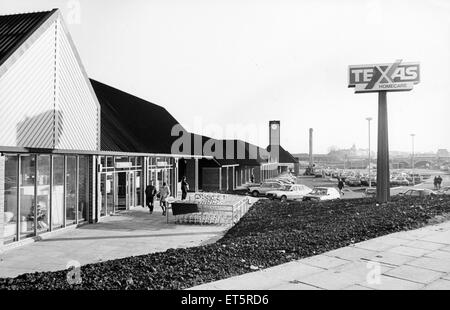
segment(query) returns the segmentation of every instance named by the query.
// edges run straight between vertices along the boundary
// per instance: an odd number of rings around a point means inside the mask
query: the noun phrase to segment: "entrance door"
[[[117,209],[120,210],[126,210],[128,205],[127,199],[128,193],[128,185],[127,187],[128,181],[128,172],[118,172],[117,175],[117,192],[118,190],[117,197]]]

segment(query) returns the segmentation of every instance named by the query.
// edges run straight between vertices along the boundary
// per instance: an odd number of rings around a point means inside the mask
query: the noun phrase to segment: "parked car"
[[[409,174],[406,178],[410,183],[412,185],[421,183],[423,181],[423,177],[419,174]]]
[[[349,186],[361,186],[361,182],[359,178],[355,177],[350,177],[345,180],[345,184]]]
[[[409,186],[410,184],[410,183],[407,179],[407,178],[401,176],[397,176],[397,177],[391,179],[390,182],[391,185],[402,186]]]
[[[312,189],[304,185],[299,184],[296,184],[292,185],[287,185],[282,189],[278,190],[270,191],[266,193],[267,197],[271,198],[272,199],[279,199],[283,202],[289,200],[302,200],[304,196],[312,191]]]
[[[244,190],[249,191],[247,190],[251,187],[255,187],[260,185],[260,183],[253,183],[247,182],[249,183],[245,183],[240,186],[238,186],[237,185],[236,190]]]
[[[399,195],[407,197],[418,197],[431,196],[435,196],[438,194],[434,191],[429,189],[410,189],[403,193],[399,193]]]
[[[310,193],[304,196],[302,200],[306,201],[310,200],[317,201],[340,199],[340,195],[337,189],[335,188],[319,187],[315,187]]]
[[[266,181],[259,185],[260,186],[255,186],[249,187],[249,192],[250,192],[252,196],[257,197],[261,195],[265,195],[269,191],[281,189],[286,185],[280,182],[273,182],[275,181],[268,182]]]
[[[360,178],[361,186],[369,186],[369,178],[367,177],[362,177]],[[371,176],[370,182],[371,184],[371,186],[376,186],[376,176]]]

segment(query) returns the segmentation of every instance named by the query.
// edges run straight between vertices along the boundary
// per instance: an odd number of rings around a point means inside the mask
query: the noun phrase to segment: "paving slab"
[[[430,253],[428,253],[423,257],[428,257],[442,259],[449,260],[450,262],[450,251],[446,251],[438,250]]]
[[[406,265],[408,265],[418,267],[425,269],[433,270],[434,271],[447,273],[450,272],[450,266],[449,259],[432,258],[426,257],[422,257],[417,259],[416,259],[407,263]]]
[[[440,249],[442,251],[450,252],[450,246],[447,246]]]
[[[374,271],[378,272],[381,274],[386,272],[396,267],[372,261],[361,261],[359,262],[352,262],[352,263],[335,267],[331,270],[340,272],[344,273],[348,273],[356,275],[361,275],[367,277]]]
[[[368,259],[378,253],[376,251],[355,247],[345,247],[339,249],[330,251],[326,253],[324,253],[324,255],[338,258],[345,260],[354,261],[358,261],[364,259]]]
[[[404,245],[408,247],[418,248],[428,250],[437,250],[445,247],[445,245],[444,244],[426,241],[419,240],[415,240],[404,244]]]
[[[374,290],[373,288],[365,287],[360,285],[354,284],[356,285],[347,286],[349,287],[344,288],[344,290]]]
[[[359,285],[377,290],[416,290],[424,288],[425,284],[410,281],[397,278],[384,275],[381,275],[378,282],[373,283],[369,283],[365,282],[359,283]]]
[[[368,258],[368,261],[380,262],[381,263],[394,266],[399,266],[404,264],[415,259],[415,257],[386,251],[387,252],[378,252],[374,255]]]
[[[425,290],[450,290],[450,280],[440,279],[437,280],[431,283],[424,287]]]
[[[425,237],[421,240],[428,241],[437,243],[441,243],[446,245],[450,245],[450,231],[443,231],[441,232],[436,232],[431,235]]]
[[[377,239],[370,240],[361,242],[354,245],[353,244],[354,247],[368,250],[377,251],[384,251],[394,247],[398,245],[396,245],[391,243],[384,243],[382,239],[377,238]]]
[[[431,250],[422,249],[418,248],[401,245],[401,246],[394,247],[389,249],[388,252],[399,254],[407,256],[420,257],[425,255],[426,254],[431,252]]]
[[[269,268],[260,271],[261,275],[267,278],[285,281],[285,282],[296,281],[301,281],[305,277],[317,273],[325,271],[326,269],[314,266],[309,265],[299,261],[292,262]]]
[[[419,267],[411,266],[403,265],[405,266],[400,266],[390,270],[383,274],[385,275],[401,279],[410,281],[424,284],[428,284],[438,279],[444,275],[444,273],[440,272],[433,271]]]
[[[324,255],[317,255],[307,258],[306,258],[301,261],[304,265],[305,264],[321,268],[328,269],[338,266],[350,263],[350,261],[330,256]]]
[[[282,284],[282,285],[270,288],[268,289],[271,290],[323,290],[320,288],[316,287],[299,282],[300,283],[292,283]]]
[[[344,289],[344,288],[354,284],[362,282],[366,280],[366,274],[355,274],[346,272],[342,272],[335,270],[329,270],[318,273],[305,277],[301,281],[302,283],[325,289],[332,290]]]

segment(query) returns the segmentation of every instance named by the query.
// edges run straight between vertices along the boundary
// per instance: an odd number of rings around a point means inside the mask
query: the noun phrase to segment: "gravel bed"
[[[90,264],[81,267],[81,284],[69,284],[67,277],[68,271],[40,272],[21,275],[15,278],[0,279],[0,289],[182,289],[217,280],[222,279],[318,254],[355,243],[394,232],[418,228],[440,219],[447,219],[450,212],[450,196],[415,198],[395,197],[388,206],[380,206],[372,199],[358,199],[329,202],[304,202],[284,203],[267,200],[261,200],[254,204],[245,216],[218,241],[213,244],[183,249],[172,249],[162,252]]]

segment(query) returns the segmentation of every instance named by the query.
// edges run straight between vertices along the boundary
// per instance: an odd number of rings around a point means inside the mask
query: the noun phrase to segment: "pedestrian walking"
[[[187,196],[187,192],[189,189],[189,185],[186,180],[186,176],[183,176],[181,184],[182,196],[182,200],[185,200]]]
[[[145,190],[146,200],[146,205],[149,209],[150,214],[152,214],[154,205],[154,198],[157,193],[156,189],[154,185],[154,181],[152,180],[151,180],[149,185],[147,186]]]
[[[250,179],[251,183],[254,183],[255,178],[253,173],[252,172]]]
[[[437,183],[438,189],[439,191],[441,189],[442,179],[443,178],[439,175],[437,179]]]
[[[166,215],[167,201],[167,199],[170,195],[170,188],[168,187],[166,182],[164,182],[162,187],[160,190],[160,205],[163,211],[162,216]]]
[[[344,186],[344,182],[343,182],[342,178],[338,178],[338,185],[339,191],[341,195],[344,195],[344,192],[342,190]]]
[[[437,176],[435,176],[433,182],[435,191],[436,190],[438,189],[438,180]]]

